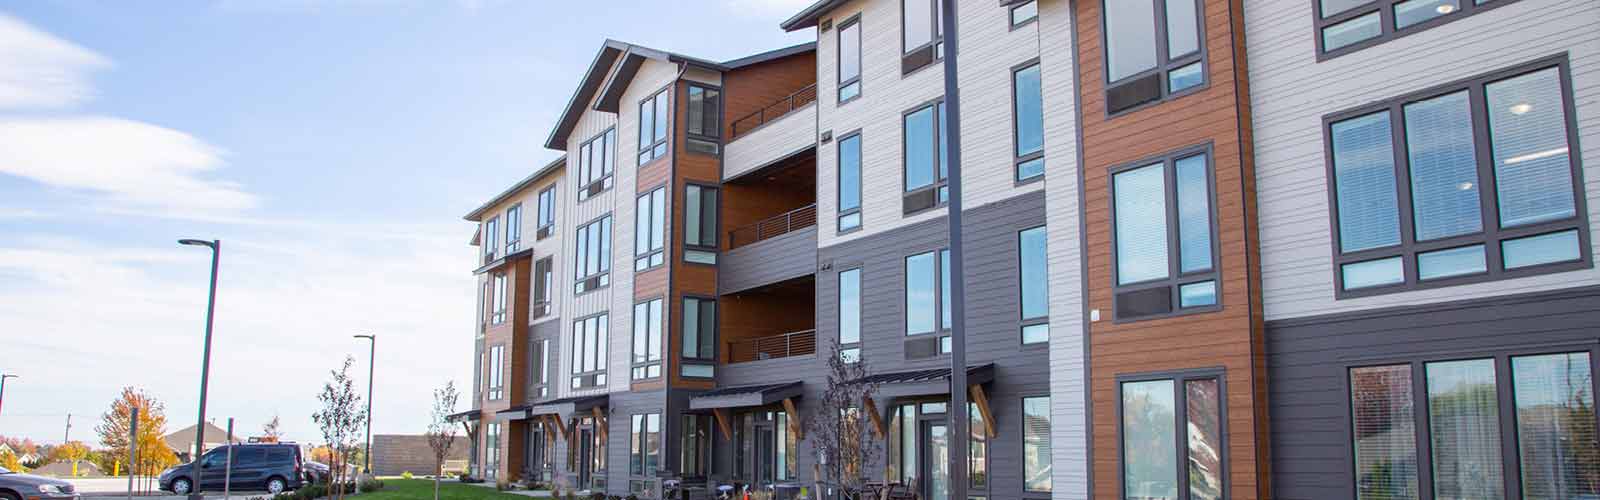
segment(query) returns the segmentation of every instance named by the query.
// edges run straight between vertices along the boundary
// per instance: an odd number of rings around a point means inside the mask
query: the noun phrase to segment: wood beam
[[[597,407],[591,408],[592,414],[595,420],[595,426],[603,440],[609,442],[608,433],[608,427],[604,413]]]
[[[972,401],[978,409],[983,421],[984,431],[984,435],[988,438],[992,439],[996,437],[995,424],[994,420],[985,392],[980,384],[974,384],[969,386]]]
[[[873,400],[871,397],[863,397],[863,408],[868,415],[872,425],[873,434],[880,438],[886,438],[886,433],[882,417],[879,413]]]
[[[788,415],[788,423],[790,430],[796,437],[796,441],[804,440],[803,427],[800,414],[790,398],[783,399],[783,405]]]
[[[732,440],[731,432],[732,432],[731,426],[727,418],[724,413],[725,409],[713,409],[713,413],[717,422],[718,426],[726,440]]]

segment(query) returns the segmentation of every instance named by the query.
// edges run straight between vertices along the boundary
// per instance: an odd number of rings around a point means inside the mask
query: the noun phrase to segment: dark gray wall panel
[[[732,293],[813,273],[816,268],[816,228],[808,228],[725,252],[721,257],[718,268],[719,288],[722,294]]]

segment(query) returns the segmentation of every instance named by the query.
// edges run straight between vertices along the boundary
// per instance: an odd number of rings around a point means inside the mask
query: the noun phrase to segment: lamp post
[[[218,265],[220,254],[220,240],[181,239],[177,242],[183,245],[208,247],[212,252],[211,270],[201,376],[198,416],[195,434],[194,461],[199,461],[204,452],[204,437],[207,390],[217,284]],[[199,500],[203,498],[200,494],[202,482],[203,469],[197,465],[193,469],[195,474],[189,498]]]
[[[944,111],[946,141],[943,145],[948,160],[947,171],[947,183],[949,192],[947,220],[951,275],[951,334],[950,403],[949,476],[949,498],[966,499],[968,491],[969,446],[970,434],[968,428],[970,421],[967,392],[966,339],[966,314],[962,213],[963,199],[960,106],[957,65],[959,50],[957,27],[958,6],[956,0],[941,0],[939,4],[945,48],[943,71],[946,104]]]
[[[371,460],[371,422],[372,394],[374,379],[375,365],[375,352],[376,334],[365,334],[363,335],[354,335],[353,338],[363,338],[370,341],[369,348],[369,385],[366,414],[367,419],[366,426],[366,447],[363,454],[365,473],[371,474],[370,464]]]
[[[0,374],[0,408],[3,408],[3,401],[5,380],[11,378],[19,378],[19,375],[9,374]]]

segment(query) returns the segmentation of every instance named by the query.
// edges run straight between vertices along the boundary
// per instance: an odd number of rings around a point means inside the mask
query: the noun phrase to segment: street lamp
[[[220,254],[220,240],[181,239],[177,242],[183,245],[208,247],[212,252],[212,259],[202,366],[199,401],[198,420],[195,433],[195,444],[193,460],[198,461],[204,453],[204,436],[207,390],[217,284],[218,263]],[[203,469],[197,465],[193,469],[194,477],[189,498],[197,500],[203,498],[199,493],[201,489]]]
[[[5,380],[11,378],[19,378],[19,376],[11,374],[0,374],[0,407],[3,407],[3,399]]]
[[[354,335],[353,338],[363,338],[370,341],[369,350],[369,389],[367,398],[366,447],[363,454],[364,458],[364,465],[365,473],[371,474],[370,461],[371,463],[371,422],[372,394],[374,379],[375,350],[376,334],[365,334],[363,335]]]

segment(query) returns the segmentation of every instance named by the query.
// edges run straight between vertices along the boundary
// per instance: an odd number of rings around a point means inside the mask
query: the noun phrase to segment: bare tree
[[[455,424],[448,419],[455,411],[456,404],[459,397],[459,392],[451,381],[441,388],[434,391],[434,398],[432,412],[432,419],[426,432],[427,439],[432,451],[435,462],[434,489],[434,500],[439,500],[440,490],[440,479],[443,474],[443,466],[452,446],[456,436]]]
[[[263,436],[267,438],[271,442],[277,442],[281,439],[282,435],[280,427],[280,419],[278,415],[274,415],[271,420],[264,424],[262,430]]]
[[[866,481],[864,470],[867,465],[873,463],[879,448],[873,444],[869,428],[872,424],[866,412],[877,410],[863,405],[878,392],[878,384],[867,380],[868,369],[866,361],[857,350],[847,352],[834,345],[829,360],[829,372],[826,386],[814,415],[808,419],[806,437],[819,455],[820,469],[819,480],[840,491],[841,498],[860,500]]]
[[[334,488],[333,493],[335,500],[342,500],[344,496],[349,457],[357,444],[358,430],[365,418],[365,411],[360,403],[361,399],[355,390],[349,371],[354,361],[352,357],[347,356],[340,369],[330,371],[332,379],[326,383],[317,398],[324,406],[313,415],[313,419],[319,426],[324,438],[333,452],[330,467]]]

